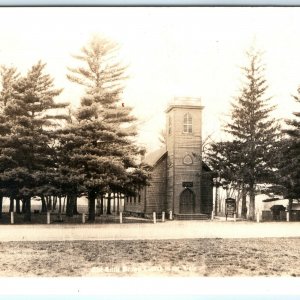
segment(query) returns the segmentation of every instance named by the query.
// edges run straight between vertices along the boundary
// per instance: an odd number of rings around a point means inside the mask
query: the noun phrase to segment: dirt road
[[[76,240],[130,240],[153,239],[170,239],[193,238],[252,238],[275,237],[300,237],[300,222],[274,222],[266,223],[244,222],[228,222],[194,221],[168,221],[164,223],[148,224],[102,224],[62,225],[58,224],[42,225],[0,225],[0,239],[2,242],[7,241],[53,241]]]

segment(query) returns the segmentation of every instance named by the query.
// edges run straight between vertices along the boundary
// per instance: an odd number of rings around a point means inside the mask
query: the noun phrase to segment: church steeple
[[[201,213],[201,196],[200,187],[202,163],[202,112],[203,108],[200,98],[180,97],[182,98],[175,98],[169,105],[166,111],[167,123],[166,131],[167,135],[166,141],[166,145],[168,153],[167,188],[167,205],[168,209],[173,211],[175,215],[184,214]]]

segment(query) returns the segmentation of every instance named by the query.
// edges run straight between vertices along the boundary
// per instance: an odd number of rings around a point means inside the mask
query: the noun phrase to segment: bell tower
[[[166,111],[166,147],[168,152],[167,171],[167,207],[168,211],[173,211],[174,215],[184,215],[199,214],[202,212],[201,207],[201,181],[202,159],[202,112],[203,108],[200,98],[181,97],[176,97],[169,105]]]

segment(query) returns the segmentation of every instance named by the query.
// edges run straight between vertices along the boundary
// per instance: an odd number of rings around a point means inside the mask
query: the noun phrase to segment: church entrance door
[[[180,198],[180,213],[183,214],[190,214],[195,213],[195,196],[193,192],[189,189],[187,188],[181,193]]]

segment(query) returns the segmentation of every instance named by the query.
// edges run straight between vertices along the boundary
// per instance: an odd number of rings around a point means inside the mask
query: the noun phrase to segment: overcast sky
[[[144,121],[138,141],[153,150],[159,146],[158,137],[160,131],[164,126],[165,119],[164,112],[169,101],[176,96],[186,96],[201,97],[204,108],[203,136],[213,133],[213,137],[220,138],[221,126],[225,119],[225,115],[229,113],[230,103],[241,87],[241,67],[247,63],[245,51],[253,44],[264,52],[263,60],[266,66],[266,78],[269,84],[269,95],[273,96],[272,101],[277,105],[276,118],[289,118],[295,110],[300,110],[291,96],[300,84],[300,8],[143,8],[99,8],[0,8],[0,64],[15,65],[23,74],[40,59],[47,63],[47,72],[55,78],[55,86],[65,88],[59,99],[78,105],[81,93],[81,89],[66,79],[66,68],[76,63],[70,55],[78,53],[81,47],[95,34],[103,34],[121,44],[120,57],[124,63],[129,65],[128,72],[130,76],[126,84],[124,99],[125,105],[133,106],[135,114]]]

